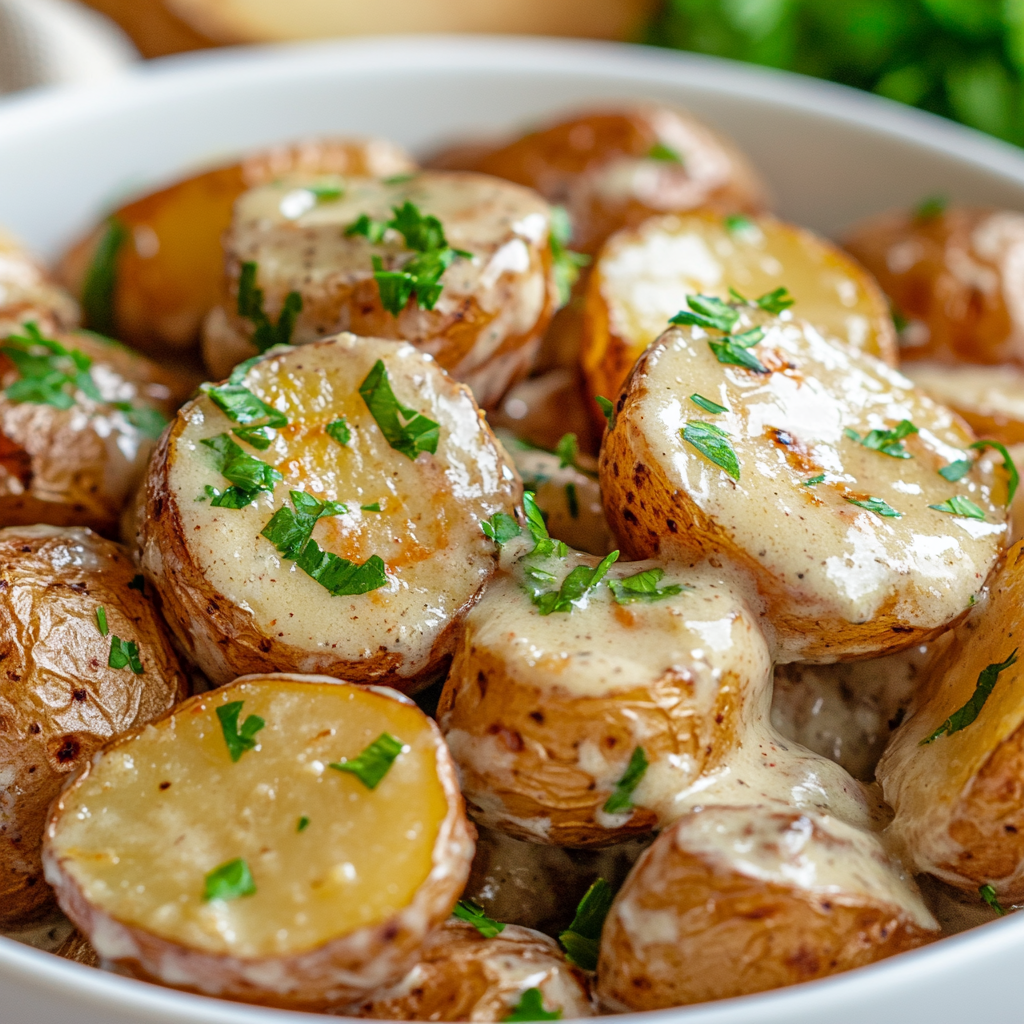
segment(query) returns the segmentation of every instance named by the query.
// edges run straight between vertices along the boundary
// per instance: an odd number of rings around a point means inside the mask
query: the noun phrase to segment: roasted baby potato
[[[1024,213],[1001,210],[953,207],[945,210],[934,202],[927,202],[914,212],[895,211],[870,219],[854,229],[843,244],[875,277],[905,323],[900,339],[903,360],[925,359],[948,363],[997,364],[1011,362],[1024,366],[1024,286],[1020,270],[1024,254]]]
[[[485,936],[472,924],[459,920],[450,920],[429,935],[417,964],[394,986],[378,991],[369,999],[346,1010],[352,1016],[385,1020],[498,1022],[507,1020],[520,1006],[529,989],[540,994],[540,1006],[545,1012],[569,1019],[593,1016],[595,1011],[590,998],[588,981],[583,972],[569,964],[553,939],[536,931],[509,923],[496,936]]]
[[[682,315],[694,322],[669,330],[643,354],[628,380],[601,450],[601,486],[609,524],[631,556],[695,561],[710,556],[724,558],[751,576],[761,597],[765,626],[776,638],[778,660],[825,661],[890,653],[928,641],[964,614],[993,567],[1007,537],[1006,475],[967,451],[974,437],[960,420],[877,359],[830,343],[807,323],[743,306],[690,298],[696,310]]]
[[[572,584],[598,561],[574,552],[544,556],[535,549],[494,580],[469,615],[438,708],[438,719],[459,770],[470,814],[483,825],[535,842],[578,847],[611,845],[663,826],[675,816],[678,794],[722,761],[745,713],[743,695],[750,679],[766,679],[771,659],[755,616],[717,570],[642,562],[602,566],[608,573],[571,603]],[[515,540],[506,546],[506,561],[515,553]]]
[[[687,297],[701,292],[728,301],[732,290],[752,299],[771,296],[780,288],[786,289],[795,315],[813,324],[826,337],[896,364],[896,334],[885,297],[868,273],[835,246],[811,232],[767,216],[754,218],[701,211],[684,215],[653,218],[638,227],[618,233],[607,242],[589,278],[580,356],[590,393],[614,398],[642,351],[661,334],[668,319],[687,307]]]
[[[176,379],[145,358],[112,341],[84,331],[47,337],[33,321],[0,344],[0,525],[46,524],[88,526],[105,535],[117,536],[120,514],[143,476],[148,458],[171,412]]]
[[[597,992],[604,1009],[620,1011],[658,1009],[754,993],[819,978],[871,963],[938,938],[938,927],[914,888],[885,856],[875,837],[835,821],[761,806],[715,806],[711,804],[681,818],[643,854],[612,905],[602,933]]]
[[[474,845],[450,757],[434,723],[398,692],[350,685],[328,677],[280,674],[269,677],[250,676],[186,702],[157,723],[122,736],[91,761],[55,803],[47,827],[44,866],[63,910],[102,956],[137,976],[225,998],[307,1010],[347,1004],[399,979],[412,966],[428,933],[449,916],[468,875]]]
[[[62,281],[84,304],[89,327],[120,338],[153,355],[168,355],[197,347],[202,320],[225,293],[224,264],[221,237],[230,225],[233,202],[247,189],[295,172],[316,175],[370,177],[408,173],[415,166],[401,148],[384,140],[324,139],[271,148],[236,163],[189,177],[120,207],[66,253],[59,268]]]
[[[4,670],[0,695],[0,895],[0,925],[9,926],[38,918],[53,909],[53,895],[43,880],[40,854],[47,809],[64,782],[113,736],[158,717],[187,695],[186,681],[162,623],[126,550],[86,529],[30,526],[0,529],[0,664]]]
[[[453,153],[440,159],[441,165],[493,175],[533,188],[550,202],[566,206],[573,224],[572,247],[593,255],[609,235],[623,226],[636,226],[654,214],[708,207],[726,212],[759,213],[766,205],[766,188],[755,170],[733,144],[687,112],[652,103],[614,110],[592,111],[549,125],[492,151]]]
[[[247,191],[236,203],[233,221],[225,240],[233,305],[211,314],[204,336],[204,358],[215,376],[225,376],[233,365],[276,342],[303,343],[342,331],[407,341],[431,355],[457,379],[469,385],[482,406],[493,406],[515,380],[525,375],[559,299],[551,246],[551,210],[544,201],[524,188],[479,175],[447,172],[425,172],[387,180],[351,179],[327,194],[314,178],[293,176]]]
[[[897,812],[890,829],[893,840],[916,871],[928,872],[957,887],[975,892],[983,885],[992,885],[1001,899],[1018,903],[1024,895],[1024,703],[1021,693],[1022,665],[1017,663],[1024,584],[1024,544],[1017,544],[1008,552],[1004,566],[994,578],[987,598],[955,632],[950,645],[931,665],[904,724],[897,730],[877,769],[886,799]]]
[[[514,470],[466,388],[452,381],[430,357],[403,343],[343,335],[305,346],[279,350],[238,370],[226,385],[212,386],[181,410],[151,462],[141,537],[143,569],[158,588],[164,612],[182,647],[214,683],[221,684],[246,671],[320,671],[356,682],[383,682],[411,692],[444,673],[462,617],[497,564],[496,552],[479,525],[497,512],[511,515],[522,491]]]
[[[19,332],[26,321],[35,321],[48,331],[71,330],[78,326],[81,314],[74,299],[55,283],[40,263],[15,239],[0,228],[0,337]]]

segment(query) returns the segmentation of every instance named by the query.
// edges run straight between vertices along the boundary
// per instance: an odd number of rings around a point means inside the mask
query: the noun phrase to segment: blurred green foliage
[[[800,72],[865,89],[960,121],[1018,145],[1024,145],[1024,0],[662,0],[662,8],[648,29],[647,43],[703,52]]]

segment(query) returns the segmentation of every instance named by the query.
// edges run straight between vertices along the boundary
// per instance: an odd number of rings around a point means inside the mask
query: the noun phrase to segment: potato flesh
[[[449,808],[437,772],[436,739],[417,709],[381,694],[350,686],[303,682],[241,682],[213,692],[105,754],[66,805],[52,841],[52,852],[90,900],[113,918],[200,950],[251,957],[300,952],[355,930],[385,921],[409,902],[430,871],[437,832]],[[376,789],[369,790],[355,775],[331,769],[328,764],[355,757],[384,731],[393,734],[405,747]],[[244,701],[240,723],[253,713],[266,720],[255,748],[232,763],[215,709],[237,699]],[[258,889],[254,895],[228,901],[203,899],[205,875],[239,856],[247,861]],[[300,817],[309,818],[309,826],[299,832]]]
[[[836,614],[851,623],[865,623],[887,605],[903,623],[936,629],[961,614],[983,584],[1006,538],[1005,488],[984,462],[956,483],[948,483],[937,470],[965,456],[971,437],[951,412],[915,390],[907,380],[878,361],[831,345],[801,320],[743,315],[740,331],[763,322],[766,338],[750,352],[777,368],[766,375],[719,363],[709,345],[721,335],[698,328],[670,329],[648,353],[632,383],[634,398],[615,428],[639,432],[669,478],[718,527],[754,570],[786,588],[805,615]],[[727,432],[741,468],[737,482],[681,437],[687,423],[711,422]],[[893,428],[907,418],[921,431],[902,442],[911,459],[895,458],[867,448],[843,433]],[[648,542],[641,530],[629,538],[640,554],[687,552],[698,541],[681,530]],[[984,522],[929,509],[958,495],[967,497],[985,512]],[[882,498],[903,517],[885,518],[850,503],[847,499]],[[688,399],[697,392],[731,411],[709,416]],[[824,472],[827,480],[811,487],[803,483]]]
[[[227,485],[200,441],[236,427],[205,395],[182,411],[186,426],[172,440],[170,480],[189,550],[213,588],[237,605],[250,610],[260,631],[306,650],[332,652],[352,660],[372,656],[383,643],[403,657],[402,675],[411,675],[429,660],[433,641],[494,569],[493,546],[480,530],[479,522],[499,510],[511,512],[516,489],[515,479],[470,399],[410,346],[345,336],[341,340],[297,349],[255,365],[246,376],[246,387],[289,418],[268,451],[251,453],[279,469],[285,480],[243,509],[215,508],[202,498],[206,484],[221,489]],[[319,521],[312,536],[325,549],[359,564],[376,553],[386,562],[389,583],[379,590],[353,597],[333,597],[325,588],[280,555],[272,543],[259,535],[275,510],[290,504],[289,490],[304,490],[321,500],[345,502],[349,513]],[[384,360],[397,398],[441,423],[437,455],[422,454],[414,461],[391,448],[357,390],[379,358]],[[326,424],[345,418],[353,435],[345,448],[325,433]],[[361,509],[379,502],[381,513]]]

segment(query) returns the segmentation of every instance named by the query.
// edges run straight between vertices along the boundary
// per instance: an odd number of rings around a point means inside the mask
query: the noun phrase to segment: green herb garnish
[[[902,514],[890,506],[882,499],[871,497],[866,500],[856,499],[845,495],[845,500],[850,503],[885,518],[901,518]]]
[[[943,467],[938,470],[939,475],[950,482],[957,482],[970,471],[973,466],[972,460],[968,459],[961,459],[953,462]]]
[[[914,218],[919,221],[927,221],[936,219],[944,214],[948,206],[949,202],[948,197],[941,195],[937,195],[928,197],[918,204],[914,211]]]
[[[727,408],[718,404],[713,401],[695,393],[690,396],[690,400],[701,409],[713,414],[718,414],[728,412]]]
[[[785,287],[780,287],[759,297],[755,301],[755,305],[761,309],[771,314],[776,315],[789,308],[795,304],[795,300]]]
[[[979,894],[986,904],[999,916],[1004,916],[1006,912],[998,900],[996,892],[994,888],[991,884],[984,884],[978,889]]]
[[[549,237],[549,247],[552,257],[552,268],[561,307],[569,302],[573,287],[578,279],[581,270],[591,262],[590,257],[569,249],[572,232],[571,219],[563,206],[552,207]]]
[[[1018,470],[1006,447],[1001,443],[993,440],[983,439],[973,443],[968,447],[980,451],[990,448],[1000,453],[1003,458],[1003,467],[1008,475],[1007,505],[1011,504],[1018,488],[1020,481]]]
[[[75,403],[75,393],[80,392],[95,402],[103,402],[102,397],[89,371],[93,359],[76,349],[69,349],[56,340],[44,337],[36,323],[29,322],[23,325],[24,335],[10,335],[0,347],[0,352],[10,360],[19,374],[19,378],[3,390],[5,396],[15,403],[47,404],[62,410],[70,409]]]
[[[614,419],[615,407],[612,401],[603,396],[597,395],[594,399],[604,416],[609,430],[614,426]]]
[[[985,520],[985,512],[968,498],[961,496],[955,496],[942,503],[927,506],[931,509],[956,516],[979,520]]]
[[[379,501],[369,504],[361,505],[360,507],[362,511],[380,513],[382,509]]]
[[[522,994],[519,1001],[510,1014],[502,1019],[506,1022],[519,1022],[553,1020],[560,1020],[562,1016],[562,1010],[548,1011],[543,1008],[543,997],[539,988],[533,987],[525,990]]]
[[[378,360],[359,388],[359,392],[381,431],[392,448],[414,460],[420,452],[436,453],[440,430],[439,424],[413,409],[402,405],[395,395],[383,360]]]
[[[747,216],[740,214],[733,214],[725,217],[724,222],[727,231],[732,234],[748,231],[756,226],[754,222]]]
[[[301,833],[307,829],[310,824],[310,820],[308,816],[303,815],[298,818],[296,829],[296,833]]]
[[[493,938],[504,930],[505,924],[488,917],[483,909],[473,901],[460,900],[456,905],[453,911],[454,917],[472,924],[485,938]]]
[[[118,275],[117,270],[118,257],[123,246],[130,237],[130,230],[119,220],[113,216],[108,219],[103,233],[97,243],[84,280],[82,295],[82,302],[86,321],[91,328],[106,335],[117,334],[114,309]]]
[[[522,534],[521,527],[513,517],[503,512],[496,512],[489,519],[481,522],[481,530],[487,537],[500,547]]]
[[[258,267],[256,262],[246,261],[241,266],[237,302],[237,311],[240,316],[250,321],[254,327],[252,342],[261,353],[277,345],[290,345],[296,321],[303,307],[303,299],[298,291],[290,291],[285,298],[276,325],[270,319],[264,309],[264,292],[255,285]]]
[[[242,508],[252,503],[261,492],[273,492],[275,485],[284,478],[279,471],[246,452],[224,433],[210,438],[202,439],[200,443],[216,452],[215,466],[233,486],[214,496],[211,505],[217,507]]]
[[[619,551],[614,551],[608,555],[594,568],[581,565],[576,567],[564,578],[558,591],[547,591],[531,590],[531,599],[541,615],[546,616],[555,613],[571,613],[573,606],[582,600],[589,592],[597,587],[619,556]]]
[[[583,970],[596,971],[599,949],[599,942],[604,923],[613,901],[614,894],[608,883],[602,878],[598,878],[590,887],[579,903],[573,920],[568,929],[560,933],[559,940],[569,961]]]
[[[691,445],[712,462],[724,470],[729,476],[738,481],[740,477],[740,469],[737,457],[729,439],[729,434],[716,425],[699,421],[690,421],[681,432],[683,440]]]
[[[256,745],[255,734],[264,728],[266,722],[258,715],[249,715],[240,728],[238,722],[244,701],[232,701],[216,708],[216,713],[220,723],[224,739],[232,762],[237,762],[245,752],[254,749]]]
[[[350,427],[345,417],[340,418],[326,425],[324,429],[328,436],[342,446],[347,446],[351,440],[352,432]]]
[[[919,433],[918,428],[909,420],[903,419],[894,428],[887,430],[872,430],[863,437],[851,428],[847,428],[843,431],[846,437],[869,449],[894,458],[905,459],[913,458],[911,454],[905,450],[902,441],[907,437]]]
[[[96,608],[96,615],[98,628],[102,636],[106,637],[109,632],[107,618],[104,606],[101,605]]]
[[[205,876],[204,901],[219,900],[229,901],[256,894],[256,886],[247,862],[243,859],[239,858],[221,865]]]
[[[769,373],[767,369],[756,356],[749,352],[749,348],[763,340],[764,334],[763,329],[755,328],[740,335],[731,336],[721,341],[709,341],[709,345],[719,362],[728,365],[736,365],[757,373]]]
[[[994,688],[1000,674],[1017,662],[1018,647],[1004,662],[987,666],[979,675],[974,694],[963,706],[951,715],[932,733],[920,742],[920,745],[930,744],[944,734],[949,735],[962,730],[975,721]]]
[[[571,482],[564,485],[564,492],[566,496],[566,500],[569,513],[572,519],[577,519],[579,515],[579,503],[576,484]]]
[[[806,487],[815,486],[825,481],[826,477],[826,473],[821,473],[805,481],[803,481],[801,485]]]
[[[641,602],[655,602],[681,593],[684,589],[683,585],[673,584],[659,589],[658,585],[666,573],[660,568],[652,568],[621,579],[609,579],[608,584],[617,603],[622,604]]]
[[[316,198],[318,202],[327,201],[331,201],[339,199],[344,195],[344,188],[337,182],[324,181],[322,182],[309,184],[302,186],[305,190],[309,192]]]
[[[111,644],[108,659],[108,667],[116,669],[130,668],[134,674],[139,675],[144,674],[144,669],[141,663],[139,649],[136,641],[125,641],[115,635],[111,637]]]
[[[697,294],[687,296],[688,311],[681,311],[669,320],[670,325],[692,325],[715,330],[728,334],[732,331],[739,319],[739,314],[733,307],[716,297]]]
[[[604,804],[603,809],[606,813],[620,813],[633,808],[632,795],[649,767],[649,763],[642,747],[637,746],[632,753],[627,769]]]
[[[647,159],[664,162],[675,163],[683,166],[684,161],[681,155],[673,148],[660,141],[656,141],[651,147],[646,156]]]
[[[332,769],[353,774],[370,790],[374,790],[388,772],[403,748],[402,742],[388,733],[383,733],[355,758],[329,764]]]
[[[563,542],[554,540],[549,535],[543,515],[536,504],[534,492],[525,491],[523,498],[524,511],[527,522],[527,528],[534,542],[534,547],[531,552],[532,556],[542,557],[554,554],[558,557],[564,557],[568,550]]]
[[[567,433],[562,436],[557,443],[552,453],[559,457],[559,468],[573,467],[578,469],[579,450],[577,437],[575,433]]]

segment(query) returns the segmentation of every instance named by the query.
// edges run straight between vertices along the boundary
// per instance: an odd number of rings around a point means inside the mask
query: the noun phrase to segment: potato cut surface
[[[601,478],[606,511],[613,529],[634,556],[697,558],[714,551],[723,553],[754,576],[787,661],[879,652],[907,647],[962,615],[984,583],[1006,539],[1007,475],[967,449],[974,438],[962,422],[879,361],[830,344],[806,322],[749,311],[741,310],[735,331],[763,330],[763,339],[744,349],[717,330],[691,326],[668,330],[642,357],[624,393],[602,451]],[[730,363],[737,352],[753,357],[762,372]],[[956,462],[963,474],[951,481],[939,474]],[[710,413],[693,399],[694,395],[727,411]]]
[[[386,678],[408,688],[435,670],[453,642],[454,623],[496,566],[494,548],[481,531],[480,522],[499,510],[510,514],[520,491],[517,477],[467,391],[411,346],[348,336],[282,352],[252,366],[241,381],[286,423],[271,430],[274,439],[263,450],[238,437],[238,426],[206,394],[184,408],[150,471],[150,517],[144,526],[145,563],[162,589],[174,629],[211,677],[221,682],[251,668],[332,671],[363,682]],[[320,509],[309,536],[322,551],[362,567],[364,583],[329,589],[330,578],[300,567],[300,557],[275,529],[311,499],[343,505]],[[216,494],[229,490],[215,451],[203,442],[218,437],[232,438],[245,455],[281,476],[241,508],[215,506]],[[407,452],[394,448],[384,430],[395,427],[396,403],[422,417]],[[371,401],[386,423],[383,429],[360,390],[369,378],[379,384]],[[203,595],[215,599],[213,613]]]
[[[190,701],[170,717],[115,746],[98,760],[84,781],[66,796],[51,833],[49,857],[95,907],[123,925],[136,926],[193,949],[252,958],[307,951],[339,936],[386,921],[407,906],[432,869],[433,851],[449,804],[439,776],[436,734],[418,709],[380,693],[324,682],[262,680],[235,684]],[[329,764],[353,760],[383,733],[395,736],[402,748],[376,789],[369,789],[356,775],[331,768]],[[238,899],[205,898],[209,873],[238,858],[247,863],[255,891]],[[264,720],[253,747],[233,762],[216,709],[243,701],[237,724],[240,731],[251,714]]]
[[[589,281],[582,359],[592,392],[615,399],[630,369],[643,350],[663,332],[669,319],[686,307],[688,295],[709,294],[728,301],[731,288],[752,300],[784,286],[795,301],[792,313],[813,324],[825,336],[895,364],[897,339],[885,297],[870,276],[841,250],[809,231],[766,216],[750,217],[701,212],[649,219],[640,226],[613,236],[602,251]]]

